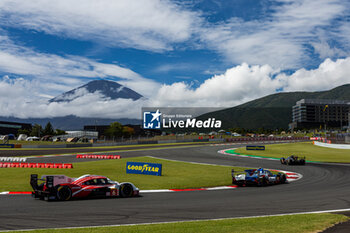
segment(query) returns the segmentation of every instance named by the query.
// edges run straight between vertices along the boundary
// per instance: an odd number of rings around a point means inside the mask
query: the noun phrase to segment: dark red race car
[[[82,198],[105,197],[130,197],[139,195],[139,189],[133,184],[128,182],[120,183],[113,181],[108,178],[104,176],[94,175],[84,175],[78,178],[71,178],[64,175],[45,175],[39,180],[37,174],[32,174],[31,176],[30,183],[33,189],[32,195],[34,198],[38,198],[43,199],[48,201],[52,200],[56,200],[65,201],[75,198]]]

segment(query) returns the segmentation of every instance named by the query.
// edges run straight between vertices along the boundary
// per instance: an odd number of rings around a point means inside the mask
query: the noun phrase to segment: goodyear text
[[[259,146],[251,145],[247,145],[246,148],[246,150],[265,150],[265,146]]]
[[[137,174],[152,175],[161,176],[162,166],[162,164],[152,163],[134,162],[127,162],[126,169],[126,173]]]

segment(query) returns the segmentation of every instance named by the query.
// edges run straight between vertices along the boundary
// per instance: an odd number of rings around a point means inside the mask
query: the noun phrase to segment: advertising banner
[[[13,144],[0,144],[0,148],[13,148],[16,146]]]
[[[162,170],[162,164],[153,163],[135,162],[127,162],[126,167],[126,173],[133,174],[153,175],[157,176],[161,176]]]
[[[265,146],[259,146],[251,145],[247,145],[246,148],[246,150],[265,150]]]

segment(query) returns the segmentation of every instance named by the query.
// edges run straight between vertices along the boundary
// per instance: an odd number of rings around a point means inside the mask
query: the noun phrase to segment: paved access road
[[[65,202],[46,202],[32,199],[29,195],[7,196],[0,196],[0,230],[66,227],[159,222],[236,217],[326,210],[350,208],[350,165],[310,164],[303,166],[283,166],[277,161],[235,157],[216,153],[224,146],[206,146],[140,151],[118,152],[124,158],[131,156],[151,156],[176,160],[225,165],[259,167],[292,171],[304,175],[301,180],[289,184],[264,187],[247,187],[230,190],[163,193],[153,193],[143,194],[140,198],[117,199],[80,200]],[[68,157],[62,157],[63,162]]]

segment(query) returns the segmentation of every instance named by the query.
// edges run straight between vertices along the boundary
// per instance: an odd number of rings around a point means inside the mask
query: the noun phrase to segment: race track
[[[237,166],[260,167],[293,171],[303,175],[302,179],[288,184],[265,187],[247,187],[228,190],[212,191],[200,191],[165,193],[147,193],[138,198],[118,199],[81,200],[65,202],[46,202],[34,199],[28,195],[0,196],[0,230],[49,228],[123,224],[138,223],[163,222],[202,219],[209,219],[289,213],[342,209],[350,209],[350,164],[341,165],[329,164],[308,164],[304,166],[283,166],[277,161],[235,157],[217,153],[216,151],[233,146],[215,146],[203,145],[197,147],[160,149],[141,151],[117,152],[124,158],[131,156],[151,156],[175,160]],[[54,158],[62,162],[74,158],[65,157]],[[43,161],[51,158],[34,158],[30,160]]]

